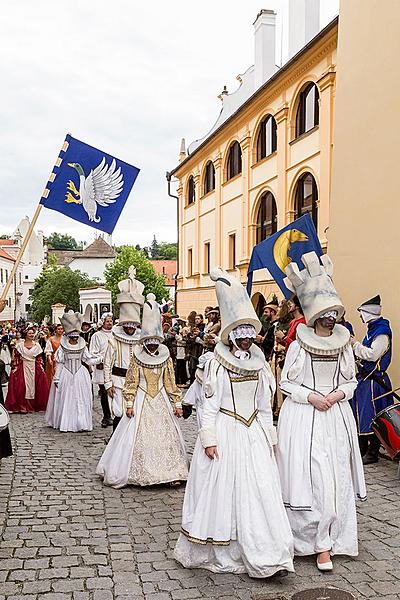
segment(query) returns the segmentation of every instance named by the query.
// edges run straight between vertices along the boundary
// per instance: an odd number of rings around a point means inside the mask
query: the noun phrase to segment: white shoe
[[[333,562],[331,561],[326,562],[322,563],[319,563],[317,557],[317,567],[320,571],[325,572],[334,570],[333,569]]]

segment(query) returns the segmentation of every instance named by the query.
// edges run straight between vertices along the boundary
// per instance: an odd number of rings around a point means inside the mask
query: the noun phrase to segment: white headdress
[[[84,316],[78,312],[70,310],[68,312],[64,313],[60,319],[62,326],[63,326],[65,335],[67,336],[73,332],[80,332]]]
[[[154,294],[151,293],[147,295],[146,300],[143,306],[143,314],[140,341],[142,342],[146,340],[155,338],[160,341],[164,340],[162,329],[161,315],[158,303]]]
[[[117,296],[117,301],[120,311],[118,324],[122,326],[128,323],[140,323],[141,319],[140,312],[144,302],[144,298],[143,294],[144,286],[141,282],[136,279],[136,270],[132,265],[129,269],[129,274],[128,278],[119,282],[118,285],[120,292]]]
[[[215,283],[216,292],[221,316],[221,340],[225,345],[229,345],[229,335],[231,331],[240,325],[252,325],[258,334],[261,328],[261,324],[259,320],[246,290],[237,278],[230,275],[218,267],[211,271],[210,276]]]
[[[337,311],[339,320],[343,315],[345,310],[342,302],[336,291],[331,278],[333,271],[333,263],[327,255],[323,255],[320,259],[314,251],[303,254],[301,259],[306,268],[300,271],[297,264],[293,262],[286,267],[285,272],[287,276],[284,280],[286,287],[298,296],[307,323],[311,328],[317,319],[327,312]]]

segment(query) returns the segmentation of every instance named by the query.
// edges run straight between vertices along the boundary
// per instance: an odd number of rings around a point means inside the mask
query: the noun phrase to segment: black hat
[[[357,310],[363,309],[364,307],[373,306],[381,306],[381,298],[379,294],[364,302],[359,306]]]

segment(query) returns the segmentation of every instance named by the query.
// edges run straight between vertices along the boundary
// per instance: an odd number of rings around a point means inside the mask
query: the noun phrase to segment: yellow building
[[[271,50],[275,45],[272,11],[261,11],[255,23],[256,64],[238,79],[242,84],[234,94],[222,93],[223,108],[219,119],[207,136],[185,149],[181,147],[180,164],[172,173],[179,181],[179,267],[177,309],[183,316],[193,310],[203,312],[206,305],[216,305],[214,288],[209,276],[210,267],[219,266],[233,272],[245,283],[253,246],[306,212],[311,212],[322,244],[326,247],[329,222],[333,126],[338,25],[337,18],[318,33],[277,71]],[[254,274],[253,303],[260,306],[277,287],[265,270]]]
[[[356,325],[359,337],[365,333],[365,326],[361,325],[355,308],[363,301],[379,293],[382,297],[383,313],[391,322],[394,338],[394,350],[391,374],[394,387],[400,386],[400,363],[397,349],[400,343],[400,314],[398,300],[400,288],[399,252],[398,247],[400,219],[399,158],[400,121],[399,117],[400,82],[397,76],[400,47],[399,25],[400,19],[400,3],[396,0],[387,0],[383,3],[376,0],[342,0],[340,8],[340,19],[337,94],[335,120],[332,192],[329,237],[329,253],[335,265],[335,284],[348,308],[348,318]],[[368,94],[358,94],[368,81]]]

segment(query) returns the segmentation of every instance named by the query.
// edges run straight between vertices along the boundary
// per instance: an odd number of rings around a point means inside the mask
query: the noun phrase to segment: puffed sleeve
[[[110,340],[104,357],[104,385],[106,390],[110,389],[113,385],[112,380],[112,368],[114,367],[116,351],[113,344]]]
[[[125,402],[127,408],[133,408],[135,398],[139,383],[140,374],[139,370],[139,366],[136,361],[134,357],[132,357],[130,363],[129,368],[128,368],[124,387],[122,391]]]
[[[182,400],[181,393],[179,389],[176,385],[175,376],[172,359],[169,358],[165,367],[164,372],[164,385],[168,395],[176,408],[182,408]]]
[[[205,369],[202,394],[203,398],[203,410],[201,418],[201,427],[199,431],[199,437],[203,447],[206,448],[218,445],[216,426],[216,418],[219,412],[221,404],[221,395],[219,387],[218,375],[223,373],[223,368],[214,358],[206,364]]]
[[[301,378],[305,365],[306,357],[306,353],[299,345],[297,341],[293,341],[290,345],[287,353],[280,383],[280,389],[294,401],[300,403],[307,404],[309,394],[313,391],[301,384]]]
[[[271,404],[271,400],[276,388],[276,383],[270,367],[267,362],[259,374],[260,380],[257,396],[257,404],[259,413],[266,428],[266,432],[271,443],[271,445],[275,445],[277,442],[276,428],[273,424],[273,418]]]
[[[95,365],[102,363],[104,357],[100,354],[94,354],[87,349],[87,347],[85,347],[82,357],[82,362],[90,366]]]
[[[54,383],[58,383],[63,367],[64,359],[65,357],[64,352],[61,347],[59,347],[56,352],[54,357],[56,366],[55,369],[55,373],[53,379]]]
[[[53,351],[52,343],[51,342],[49,338],[46,343],[45,350],[46,357],[47,356],[52,355]]]

